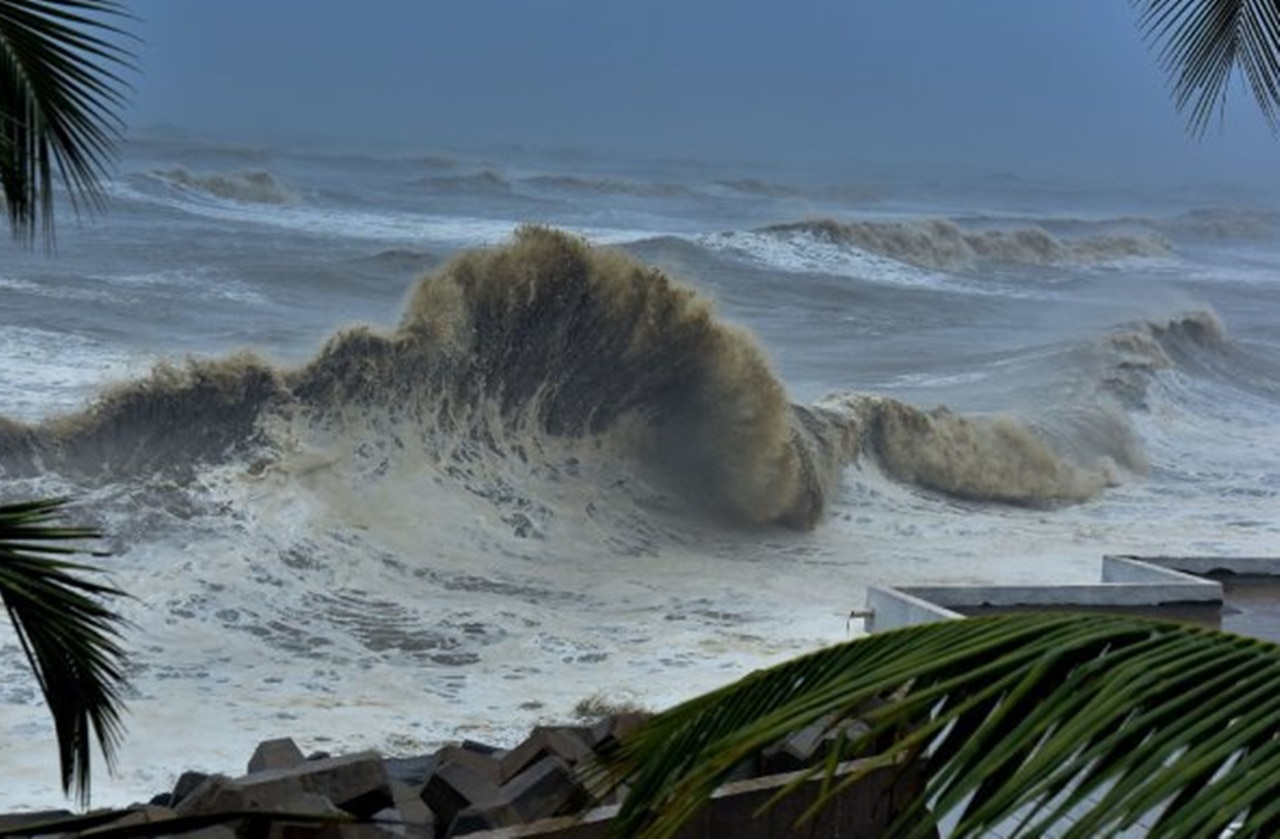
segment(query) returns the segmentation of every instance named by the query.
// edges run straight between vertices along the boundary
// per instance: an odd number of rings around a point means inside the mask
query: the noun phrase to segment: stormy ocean
[[[419,753],[456,738],[512,743],[538,722],[566,722],[588,697],[658,708],[861,630],[846,619],[872,582],[1094,582],[1103,553],[1276,554],[1280,530],[1280,207],[1242,188],[1129,189],[978,173],[936,178],[663,160],[622,162],[574,150],[356,155],[228,145],[173,134],[128,143],[104,214],[76,225],[65,212],[55,256],[9,244],[0,273],[0,469],[7,498],[71,494],[76,519],[105,529],[109,581],[130,592],[128,732],[116,775],[95,777],[95,805],[147,800],[186,769],[238,773],[260,739],[291,735],[305,750]],[[51,722],[8,625],[0,630],[0,810],[61,805]]]

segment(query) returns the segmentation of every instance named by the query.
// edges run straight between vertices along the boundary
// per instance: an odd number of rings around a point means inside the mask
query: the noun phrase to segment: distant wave
[[[1275,212],[1244,209],[1220,208],[1202,208],[1189,211],[1173,218],[1160,220],[1152,224],[1169,235],[1211,240],[1257,239],[1274,236],[1280,227],[1280,219]]]
[[[379,268],[410,276],[419,273],[440,261],[440,257],[433,253],[417,249],[403,248],[390,248],[379,251],[375,254],[362,260],[372,264]]]
[[[267,171],[240,172],[227,174],[198,174],[190,172],[181,166],[166,170],[156,171],[153,175],[184,188],[201,191],[220,198],[249,203],[281,205],[297,204],[300,197]]]
[[[809,199],[855,203],[867,203],[883,200],[883,193],[881,189],[869,186],[848,184],[842,185],[800,186],[767,181],[756,178],[743,178],[717,181],[713,185],[747,195],[781,199]]]
[[[409,158],[409,162],[429,168],[438,169],[453,169],[459,165],[459,161],[455,158],[451,156],[437,153],[428,153]]]
[[[895,286],[925,288],[954,292],[988,294],[992,291],[964,278],[931,270],[860,247],[837,243],[802,232],[766,231],[756,232],[737,231],[697,236],[696,244],[710,251],[771,269],[793,272],[806,272],[855,277],[861,280]]]
[[[1197,310],[1160,319],[1138,321],[1118,329],[1101,339],[1100,346],[1105,365],[1101,386],[1129,409],[1145,409],[1153,374],[1162,370],[1181,369],[1190,372],[1199,367],[1207,356],[1221,354],[1226,344],[1225,329],[1216,314],[1208,310]]]
[[[1230,340],[1221,321],[1212,310],[1202,309],[1162,319],[1136,322],[1107,337],[1105,349],[1115,361],[1104,385],[1130,408],[1145,409],[1151,406],[1148,397],[1153,382],[1160,381],[1166,386],[1161,391],[1177,400],[1184,389],[1178,380],[1191,377],[1214,386],[1230,388],[1234,393],[1232,403],[1240,404],[1257,399],[1258,409],[1266,413],[1273,412],[1280,403],[1280,356],[1272,349]],[[1182,376],[1175,378],[1159,376],[1162,371],[1176,371]],[[1241,394],[1248,394],[1252,399],[1240,400]]]
[[[342,239],[395,243],[403,248],[416,249],[426,246],[444,250],[491,245],[508,239],[517,223],[505,219],[463,214],[457,212],[439,213],[365,209],[357,207],[334,207],[321,200],[309,201],[287,206],[243,202],[191,200],[193,195],[187,190],[175,195],[172,190],[156,190],[156,183],[169,181],[152,176],[143,179],[134,178],[109,184],[108,189],[113,195],[132,200],[161,203],[184,212],[207,217]],[[652,232],[642,229],[582,226],[574,231],[594,242],[610,244],[632,242],[646,238]],[[523,200],[537,206],[539,199],[516,196],[515,200]]]
[[[416,183],[433,191],[485,195],[504,194],[510,192],[512,188],[511,182],[498,172],[491,170],[484,170],[479,172],[461,175],[435,176],[418,180]]]
[[[1164,256],[1170,253],[1170,246],[1159,236],[1133,233],[1098,234],[1063,240],[1038,227],[1026,227],[1008,230],[968,230],[947,219],[837,221],[833,219],[817,219],[808,221],[771,225],[760,231],[775,236],[804,235],[822,242],[856,247],[919,267],[940,270],[959,270],[971,268],[983,261],[1043,265],[1073,263],[1094,263],[1130,257]]]
[[[927,412],[886,398],[850,394],[807,406],[792,405],[753,336],[717,318],[710,302],[661,273],[622,254],[546,228],[523,228],[507,246],[465,252],[418,284],[397,330],[384,334],[362,326],[337,334],[312,361],[297,369],[280,370],[250,355],[158,367],[151,375],[108,390],[86,410],[31,426],[0,421],[0,469],[11,475],[54,471],[111,480],[153,475],[190,476],[203,464],[241,459],[262,470],[304,436],[324,440],[367,462],[371,480],[402,470],[439,470],[472,492],[508,498],[510,487],[485,484],[474,470],[484,461],[537,457],[541,440],[560,440],[578,447],[578,458],[611,451],[709,513],[748,523],[810,527],[820,520],[845,465],[865,455],[898,480],[968,499],[1032,506],[1085,500],[1112,480],[1106,469],[1067,461],[1025,424],[1008,417],[964,417],[942,409]]]
[[[1124,365],[1149,369],[1162,369],[1174,366],[1170,353],[1178,353],[1190,348],[1202,349],[1218,349],[1226,342],[1225,329],[1219,317],[1210,310],[1198,310],[1160,320],[1144,320],[1107,337],[1109,345],[1124,358]]]
[[[1055,215],[1048,217],[978,214],[960,216],[946,219],[964,231],[1044,229],[1066,244],[1096,237],[1105,239],[1119,236],[1158,242],[1168,248],[1170,240],[1224,241],[1256,240],[1275,236],[1280,230],[1280,213],[1270,210],[1224,207],[1204,207],[1170,215],[1079,216]]]
[[[522,179],[520,183],[540,188],[603,195],[615,194],[639,197],[682,197],[692,194],[692,190],[683,185],[667,183],[651,183],[610,178],[592,178],[573,175],[540,175]]]
[[[434,191],[459,193],[471,195],[507,195],[520,188],[527,194],[529,190],[552,191],[596,195],[620,195],[644,198],[666,198],[687,196],[693,193],[688,187],[676,184],[643,182],[601,177],[588,177],[576,175],[538,175],[512,180],[496,171],[487,169],[466,174],[441,175],[420,179],[416,183]]]
[[[822,403],[830,407],[838,407],[858,419],[865,451],[894,479],[966,500],[1036,507],[1081,502],[1090,499],[1117,481],[1111,459],[1083,466],[1061,455],[1029,424],[1011,416],[963,416],[943,407],[926,411],[895,400],[876,396],[844,395]]]

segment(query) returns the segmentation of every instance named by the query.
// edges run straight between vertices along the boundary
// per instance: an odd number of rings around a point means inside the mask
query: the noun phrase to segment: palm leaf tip
[[[1185,115],[1192,135],[1203,136],[1215,113],[1222,117],[1229,85],[1238,70],[1265,120],[1274,132],[1280,128],[1280,7],[1272,0],[1131,0],[1139,14],[1139,27],[1156,50],[1161,67],[1169,76],[1176,108]]]
[[[90,791],[90,749],[96,740],[109,768],[114,767],[116,751],[122,735],[123,692],[126,686],[125,654],[120,642],[123,620],[106,602],[126,595],[117,588],[89,578],[97,569],[65,559],[67,553],[86,550],[75,542],[99,537],[94,529],[64,527],[57,522],[67,503],[63,498],[0,505],[0,597],[53,718],[64,792],[73,793],[87,805]]]
[[[132,55],[116,42],[132,37],[118,24],[130,17],[122,5],[114,0],[6,0],[0,4],[0,187],[13,235],[31,241],[39,224],[50,247],[53,241],[54,215],[53,189],[55,174],[67,188],[73,210],[98,208],[106,197],[101,185],[123,128],[118,113],[128,86],[120,74],[132,66]]]

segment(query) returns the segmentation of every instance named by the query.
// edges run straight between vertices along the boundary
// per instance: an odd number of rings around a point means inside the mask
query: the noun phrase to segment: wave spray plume
[[[552,438],[589,457],[591,451],[611,451],[708,513],[736,522],[811,527],[820,519],[845,467],[865,451],[891,478],[977,501],[1041,505],[1085,500],[1112,480],[1104,470],[1077,467],[1017,420],[927,412],[887,398],[848,394],[810,406],[792,405],[760,346],[748,332],[718,319],[709,300],[617,250],[598,248],[558,231],[527,226],[506,246],[465,252],[418,283],[397,328],[387,334],[360,326],[341,331],[305,366],[283,372],[248,354],[159,367],[147,377],[112,388],[82,412],[30,426],[0,419],[0,469],[11,476],[53,471],[101,480],[160,474],[183,481],[203,464],[245,459],[258,470],[298,446],[338,447],[361,458],[374,479],[391,465],[464,476],[476,462],[529,457]]]

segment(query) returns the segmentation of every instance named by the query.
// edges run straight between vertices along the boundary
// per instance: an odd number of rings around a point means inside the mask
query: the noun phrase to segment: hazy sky
[[[866,167],[974,168],[1028,174],[1050,172],[1099,178],[1245,177],[1277,171],[1280,149],[1240,87],[1233,88],[1225,126],[1198,142],[1189,138],[1127,0],[480,0],[131,0],[143,40],[130,123],[142,127],[161,122],[244,137],[316,137],[346,145],[425,149],[442,145],[512,143],[579,147],[616,152],[759,160],[840,161]]]

